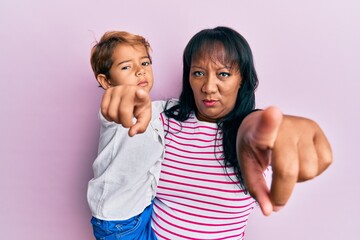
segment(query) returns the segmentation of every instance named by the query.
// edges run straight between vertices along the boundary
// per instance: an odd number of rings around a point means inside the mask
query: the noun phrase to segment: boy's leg
[[[153,205],[153,201],[142,213],[138,215],[127,220],[119,221],[111,221],[101,220],[93,217],[91,220],[93,227],[94,236],[95,236],[97,240],[112,240],[123,239],[136,240],[148,240],[157,239],[151,227],[151,217]]]
[[[139,233],[136,237],[135,239],[140,240],[157,240],[157,239],[153,230],[151,226],[151,218],[153,210],[153,206],[154,202],[153,200],[150,205],[145,209],[141,215],[143,223],[143,227],[141,232],[140,230]]]

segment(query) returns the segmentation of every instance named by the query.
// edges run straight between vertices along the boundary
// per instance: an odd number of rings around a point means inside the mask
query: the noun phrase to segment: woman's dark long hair
[[[218,129],[223,131],[223,137],[224,165],[227,167],[233,167],[237,178],[240,182],[241,187],[246,190],[245,185],[243,180],[236,153],[236,137],[240,124],[247,114],[254,110],[255,106],[255,90],[258,84],[258,80],[253,61],[252,53],[249,45],[245,39],[239,33],[232,29],[227,27],[217,27],[213,29],[206,29],[199,32],[191,38],[184,51],[183,56],[183,86],[179,101],[175,106],[165,110],[165,115],[170,118],[173,118],[179,121],[185,121],[189,116],[192,111],[197,111],[193,92],[191,88],[189,79],[191,64],[194,59],[199,57],[208,56],[214,61],[219,61],[225,65],[229,64],[239,70],[242,78],[241,86],[238,92],[234,108],[225,116],[217,121]]]

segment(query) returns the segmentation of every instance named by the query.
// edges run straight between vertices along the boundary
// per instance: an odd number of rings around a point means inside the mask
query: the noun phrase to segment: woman
[[[154,231],[159,239],[243,239],[248,217],[255,204],[254,197],[258,201],[264,214],[267,215],[285,205],[296,182],[313,178],[322,172],[332,161],[330,146],[320,128],[313,121],[299,117],[283,116],[274,108],[253,112],[255,104],[254,92],[258,82],[249,45],[241,35],[232,29],[224,27],[202,30],[193,37],[185,48],[183,60],[183,88],[178,102],[173,103],[161,114],[165,132],[165,154],[152,218]],[[103,100],[103,115],[112,120],[124,121],[124,113],[134,113],[139,122],[131,131],[141,132],[140,125],[146,126],[150,98],[144,93],[133,88],[125,91],[112,90],[104,95],[104,99],[111,99],[111,104]],[[271,161],[274,173],[272,186],[269,193],[262,175]],[[121,104],[113,104],[121,98]],[[119,95],[124,97],[120,98],[109,97]],[[247,195],[246,186],[251,195]]]
[[[165,143],[166,148],[157,195],[154,206],[153,227],[156,233],[168,239],[182,238],[213,239],[223,239],[232,238],[239,239],[243,236],[247,219],[254,206],[255,200],[245,193],[244,183],[236,155],[236,141],[237,131],[243,118],[255,108],[255,91],[258,81],[252,58],[251,50],[246,41],[241,35],[228,28],[219,27],[215,29],[201,31],[192,38],[185,49],[183,59],[183,87],[178,103],[163,113],[166,137]]]

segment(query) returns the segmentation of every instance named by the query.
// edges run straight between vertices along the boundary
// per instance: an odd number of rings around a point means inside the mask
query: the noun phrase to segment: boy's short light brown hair
[[[100,41],[95,44],[91,51],[91,56],[90,60],[93,72],[94,72],[96,78],[100,74],[104,74],[108,78],[110,78],[110,69],[113,63],[112,57],[114,49],[116,48],[118,44],[127,44],[133,46],[137,45],[141,45],[145,47],[147,54],[151,62],[151,58],[149,53],[150,49],[150,45],[147,40],[143,37],[139,35],[135,35],[124,31],[108,31],[101,37]]]

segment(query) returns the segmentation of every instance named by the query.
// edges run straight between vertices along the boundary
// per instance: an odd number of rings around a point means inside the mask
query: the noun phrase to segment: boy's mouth
[[[136,85],[143,87],[146,87],[148,84],[149,83],[145,80],[143,80],[141,81]]]

